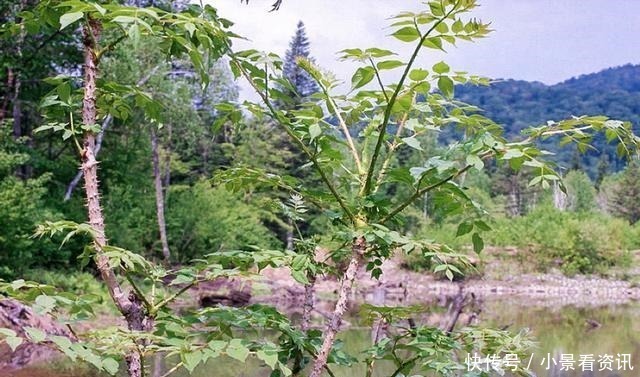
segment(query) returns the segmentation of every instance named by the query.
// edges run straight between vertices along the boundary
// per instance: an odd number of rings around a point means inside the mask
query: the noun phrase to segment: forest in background
[[[537,124],[543,124],[549,120],[565,119],[572,116],[605,114],[611,118],[629,121],[636,127],[640,124],[640,66],[628,64],[623,66],[609,68],[600,72],[582,75],[554,85],[547,85],[537,82],[498,79],[488,87],[481,87],[465,85],[458,88],[457,95],[459,100],[475,105],[483,109],[487,116],[504,125],[506,134],[516,137],[524,128]],[[615,146],[608,145],[604,136],[596,136],[593,145],[594,149],[587,150],[585,154],[579,155],[571,148],[559,148],[557,144],[548,143],[544,146],[557,155],[556,160],[568,167],[578,167],[589,174],[592,179],[598,179],[599,175],[622,170],[626,162],[616,157]]]

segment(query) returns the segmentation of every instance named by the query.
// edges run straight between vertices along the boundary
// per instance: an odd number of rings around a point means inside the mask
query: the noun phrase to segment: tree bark
[[[315,361],[310,377],[320,377],[327,363],[327,360],[344,315],[347,309],[349,299],[353,283],[367,247],[366,241],[364,237],[360,236],[353,241],[351,258],[347,268],[343,276],[335,309],[331,319],[325,331],[323,343]]]
[[[170,251],[167,238],[165,216],[164,211],[165,209],[164,194],[160,169],[160,164],[158,139],[156,131],[152,125],[151,127],[151,135],[152,157],[156,205],[156,210],[158,225],[162,247],[162,253],[164,261],[168,263],[170,259]]]
[[[82,160],[81,168],[84,176],[86,200],[89,222],[95,232],[94,245],[96,252],[96,263],[102,278],[107,285],[110,295],[121,312],[126,312],[130,304],[122,290],[111,267],[109,266],[108,259],[104,254],[104,248],[107,244],[105,232],[104,219],[100,202],[98,177],[97,172],[98,163],[95,157],[96,139],[94,133],[88,132],[84,135],[83,148],[81,156]],[[101,29],[100,23],[95,20],[90,20],[83,30],[83,36],[85,52],[84,67],[84,92],[82,116],[83,123],[89,125],[95,124],[97,111],[96,106],[96,82],[98,70],[97,64],[96,47],[94,41],[98,40]]]
[[[100,152],[104,137],[106,131],[113,121],[113,116],[110,114],[108,114],[103,121],[101,129],[96,138],[94,154],[94,157],[97,157],[98,153]],[[73,192],[83,177],[83,170],[80,170],[68,185],[65,192],[64,201],[68,201],[70,199]],[[151,70],[148,75],[140,79],[135,85],[139,87],[144,85],[153,75],[159,69],[161,65],[158,65]]]
[[[104,133],[110,125],[113,120],[113,117],[110,113],[103,121],[101,129],[96,138],[95,148],[94,153],[94,157],[98,157],[97,156],[101,148],[104,135]],[[68,201],[70,199],[73,192],[82,179],[84,174],[82,168],[72,180],[67,187],[67,189],[65,192],[64,201]]]
[[[164,199],[166,205],[168,198],[171,179],[171,148],[172,132],[172,128],[171,124],[166,124],[167,134],[167,142],[165,145],[166,152],[164,164],[165,164],[165,169],[163,177],[163,181]]]
[[[554,181],[553,188],[553,197],[554,207],[559,210],[561,211],[565,211],[566,210],[568,205],[567,200],[568,199],[566,194],[561,190],[558,181]]]
[[[286,245],[286,250],[291,251],[293,250],[294,245],[293,220],[289,219],[285,237]]]
[[[21,88],[22,82],[21,77],[20,66],[19,65],[14,73],[13,82],[12,114],[13,122],[13,136],[15,140],[17,140],[26,134],[23,129],[22,114],[22,108],[20,98]],[[20,24],[20,31],[15,42],[15,52],[20,65],[22,58],[22,47],[25,37],[25,32],[24,25]],[[29,170],[26,166],[22,165],[16,169],[16,175],[24,179],[28,178],[28,172]],[[27,5],[27,0],[20,0],[19,9],[20,12],[26,9]],[[15,20],[18,21],[19,17]]]
[[[302,317],[301,330],[306,332],[310,328],[311,318],[311,313],[314,307],[315,301],[315,288],[316,276],[312,275],[308,276],[309,284],[305,285],[303,309]]]
[[[7,114],[10,101],[11,93],[13,89],[14,76],[14,72],[12,67],[7,67],[6,91],[1,108],[0,109],[0,123],[5,119]]]
[[[13,95],[12,102],[13,133],[14,140],[18,139],[23,135],[22,128],[22,112],[21,105],[19,97],[20,93],[21,85],[20,73],[16,73],[14,77]]]
[[[128,299],[130,304],[129,310],[125,313],[123,313],[127,322],[129,330],[139,332],[149,332],[153,330],[154,324],[154,319],[147,316],[146,311],[140,299],[136,296],[134,292],[130,292]],[[127,369],[129,377],[140,377],[144,376],[144,360],[140,351],[131,351],[124,357],[127,364]],[[141,347],[147,346],[149,342],[143,341],[138,341],[136,346]]]
[[[100,203],[98,173],[98,163],[95,156],[96,150],[96,135],[91,132],[86,132],[84,137],[81,155],[82,162],[81,167],[84,176],[86,200],[89,222],[95,233],[93,244],[96,252],[95,261],[101,276],[107,286],[110,295],[116,306],[127,322],[129,329],[133,331],[149,331],[153,326],[153,320],[147,316],[138,296],[137,298],[133,292],[126,296],[123,291],[104,251],[107,244],[102,208]],[[89,18],[83,29],[84,65],[84,94],[82,112],[83,124],[92,125],[96,123],[97,112],[96,103],[97,98],[96,89],[96,84],[98,72],[97,45],[101,31],[101,24],[97,20]],[[143,373],[142,359],[139,350],[133,350],[125,357],[130,377],[142,377]]]
[[[18,139],[23,135],[22,126],[22,112],[20,100],[19,98],[21,89],[21,75],[20,68],[19,65],[13,73],[13,94],[12,103],[13,107],[12,111],[13,123],[13,133],[14,139]],[[20,31],[14,45],[15,47],[15,53],[19,63],[21,63],[22,55],[22,46],[25,36],[24,24],[20,24]],[[25,10],[27,6],[27,0],[20,0],[18,12]],[[16,23],[20,19],[18,15],[16,18]]]
[[[521,215],[522,204],[522,200],[521,195],[520,186],[517,174],[513,174],[509,179],[509,201],[507,211],[508,217],[516,217]]]

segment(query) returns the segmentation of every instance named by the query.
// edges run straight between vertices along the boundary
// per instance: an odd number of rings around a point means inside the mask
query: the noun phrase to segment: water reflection
[[[640,316],[640,305],[634,304],[607,307],[537,306],[524,301],[486,299],[468,306],[461,315],[458,323],[464,325],[468,320],[479,325],[516,331],[529,327],[539,346],[532,352],[531,369],[540,377],[637,377],[640,373],[640,325],[634,320]],[[193,377],[256,377],[269,376],[270,370],[250,357],[245,364],[224,357],[211,361],[195,370]],[[354,355],[371,345],[371,329],[364,327],[356,315],[348,319],[352,328],[342,334],[346,349]],[[441,299],[439,305],[431,303],[428,312],[415,319],[437,325],[442,323],[452,303],[451,298]],[[337,377],[365,377],[365,365],[355,365],[349,368],[333,367]],[[148,363],[157,367],[152,376],[161,376],[176,363],[175,359],[160,360],[156,359]],[[59,373],[49,370],[43,373],[30,369],[11,376],[31,376],[65,377],[71,375],[68,371]],[[376,363],[373,377],[388,377],[395,368],[390,364]],[[579,363],[581,355],[594,355],[593,371],[583,370]],[[614,360],[611,366],[612,370],[599,370],[599,355],[611,355]],[[615,360],[618,354],[629,354],[631,358],[626,370],[619,370]],[[563,354],[574,356],[573,370],[565,370],[560,362]],[[172,376],[185,377],[189,376],[186,371],[180,370]],[[93,373],[86,373],[82,377],[98,377]],[[549,358],[555,359],[556,363],[550,362]]]
[[[510,326],[510,328],[530,327],[538,343],[538,349],[534,350],[532,368],[539,376],[558,377],[614,377],[637,377],[640,373],[640,361],[638,357],[640,349],[640,326],[635,320],[640,313],[640,306],[634,305],[594,308],[578,308],[569,306],[558,308],[548,308],[530,307],[523,303],[508,303],[503,301],[485,302],[486,313],[482,321],[482,325],[493,326]],[[561,370],[560,360],[562,353],[574,356],[576,370]],[[593,355],[594,360],[593,367],[594,371],[582,371],[579,362],[581,355]],[[611,366],[613,370],[597,370],[602,367],[606,368],[607,364],[598,363],[599,356],[611,355],[614,360]],[[630,365],[617,365],[618,354],[630,354]],[[551,363],[547,369],[548,357],[553,358],[558,364]],[[634,370],[617,370],[627,368],[633,367]]]
[[[488,300],[476,304],[482,306],[478,325],[499,328],[506,328],[516,331],[523,328],[530,328],[537,341],[538,348],[532,351],[531,368],[539,377],[637,377],[640,373],[640,361],[637,357],[640,353],[640,327],[634,319],[640,314],[640,306],[634,305],[592,308],[579,308],[568,306],[555,308],[530,306],[525,302],[516,302],[505,300]],[[249,377],[268,376],[270,371],[255,360],[247,360],[247,364],[241,364],[232,360],[220,359],[211,362],[196,370],[193,377],[201,377],[218,376],[223,377],[242,376]],[[349,321],[355,329],[347,330],[342,336],[348,351],[357,353],[371,345],[371,330],[359,326],[358,318],[353,317]],[[337,377],[350,377],[365,376],[366,367],[361,364],[349,368],[343,367],[333,367]],[[418,320],[435,322],[442,318],[451,302],[446,300],[440,303],[445,306],[431,311]],[[374,372],[374,377],[387,377],[396,369],[391,364],[377,363]],[[630,366],[635,370],[619,370],[615,360],[618,354],[631,354]],[[600,370],[599,355],[610,355],[614,358],[611,366],[612,370]],[[581,355],[593,355],[593,371],[588,371],[588,361],[583,367],[579,363]],[[569,369],[566,355],[564,368],[562,364],[563,354],[574,356],[573,370]],[[175,375],[182,377],[188,377],[187,373],[183,371]]]

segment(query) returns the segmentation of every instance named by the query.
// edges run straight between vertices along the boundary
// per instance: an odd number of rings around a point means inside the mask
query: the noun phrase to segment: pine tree
[[[613,191],[613,195],[610,201],[610,206],[614,215],[627,219],[632,225],[640,220],[640,163],[636,160],[628,164],[621,176],[616,188]]]
[[[297,59],[302,58],[310,59],[310,44],[306,34],[304,23],[299,21],[294,35],[285,54],[283,73],[284,78],[291,83],[290,87],[279,86],[284,95],[276,103],[277,107],[284,110],[293,110],[297,108],[310,96],[318,91],[319,87],[309,74],[298,66]],[[272,151],[280,151],[276,159],[282,158],[283,165],[278,170],[283,174],[295,177],[305,182],[308,187],[312,187],[317,183],[315,173],[310,168],[302,169],[298,168],[305,165],[306,157],[300,148],[291,142],[287,135],[268,123],[261,126],[265,129],[260,134],[260,139],[269,134],[267,143],[272,146],[266,149]],[[293,225],[290,219],[277,219],[271,227],[273,231],[277,233],[279,238],[287,245],[287,249],[293,249]],[[307,224],[300,224],[300,231],[304,234],[308,233]],[[280,197],[281,202],[285,202],[289,197]],[[256,142],[249,141],[250,146]]]
[[[295,34],[290,43],[285,55],[284,68],[284,75],[293,85],[296,91],[296,96],[302,99],[309,96],[318,91],[318,87],[315,81],[310,77],[308,73],[299,67],[296,61],[300,57],[305,58],[309,58],[310,54],[310,44],[306,34],[304,23],[299,20]]]

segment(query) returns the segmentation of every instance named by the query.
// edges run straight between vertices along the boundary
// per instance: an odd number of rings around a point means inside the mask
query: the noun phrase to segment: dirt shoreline
[[[360,268],[352,294],[351,301],[352,315],[356,314],[360,305],[365,303],[390,306],[407,305],[422,305],[428,307],[444,307],[457,295],[470,295],[481,301],[501,300],[513,305],[529,307],[544,307],[559,310],[566,306],[583,307],[599,307],[631,304],[640,300],[640,285],[626,281],[590,276],[566,277],[559,273],[541,274],[526,273],[510,275],[504,279],[476,278],[460,282],[436,279],[433,274],[409,271],[401,267],[401,260],[389,260],[382,265],[383,273],[380,280],[374,280],[366,270]],[[292,278],[287,268],[267,268],[257,277],[207,283],[185,296],[176,309],[193,307],[201,303],[203,297],[229,297],[230,292],[242,292],[248,303],[261,303],[275,306],[282,312],[293,316],[300,315],[305,288]],[[313,322],[322,323],[332,312],[339,283],[335,278],[321,277],[316,282],[316,303]],[[0,359],[0,366],[12,369],[32,364],[36,361],[50,360],[52,353],[43,347],[36,349],[25,348],[16,356],[3,345],[0,350],[8,358]],[[45,320],[25,309],[19,311],[26,325],[47,328],[54,325],[39,323]],[[17,314],[10,317],[5,310],[4,316],[0,315],[0,327],[11,327],[16,325]],[[436,313],[430,313],[430,320],[437,322],[443,319]]]
[[[373,302],[375,295],[378,302],[382,293],[384,305],[401,305],[428,304],[434,301],[453,296],[461,292],[472,294],[483,300],[508,300],[514,303],[528,306],[561,307],[570,305],[578,307],[592,307],[629,304],[640,300],[640,286],[628,281],[591,276],[583,276],[567,277],[559,273],[535,274],[520,274],[509,276],[504,279],[474,278],[459,283],[436,279],[432,274],[409,271],[401,267],[399,261],[391,260],[382,265],[383,273],[379,281],[371,278],[369,273],[361,269],[358,274],[351,298],[357,304]],[[273,304],[280,308],[289,309],[301,306],[299,301],[303,294],[303,287],[292,278],[287,268],[269,269],[262,272],[261,277],[253,282],[254,291],[259,292],[251,301]],[[334,279],[324,277],[317,280],[316,287],[318,301],[331,301],[340,284]]]

